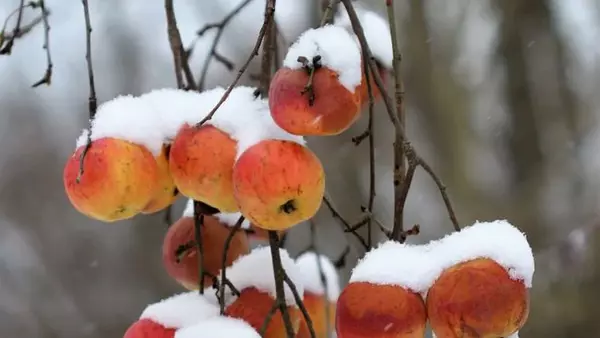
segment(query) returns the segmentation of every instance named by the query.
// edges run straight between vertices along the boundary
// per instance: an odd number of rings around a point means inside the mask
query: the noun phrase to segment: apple
[[[419,294],[397,285],[383,285],[366,282],[351,282],[344,288],[337,302],[336,319],[336,329],[338,338],[420,338],[424,337],[427,318],[426,308],[423,300]]]
[[[270,312],[273,307],[275,300],[272,296],[265,292],[260,291],[254,287],[249,287],[239,291],[241,295],[225,309],[225,315],[231,317],[244,320],[260,333],[265,321]],[[262,337],[265,338],[275,338],[286,337],[286,328],[280,311],[276,311],[272,316]],[[302,314],[299,309],[293,306],[287,306],[287,310],[290,315],[295,332],[298,331]]]
[[[445,270],[430,288],[427,295],[426,304],[432,329],[439,338],[450,337],[479,337],[488,338],[507,337],[519,330],[527,320],[529,311],[529,298],[527,289],[522,281],[513,279],[503,267],[493,260],[485,258],[479,258],[457,264]]]
[[[358,87],[352,92],[342,85],[339,80],[336,72],[326,67],[315,68],[311,86],[314,100],[310,97],[310,91],[306,92],[305,87],[309,82],[309,75],[305,69],[294,69],[283,67],[276,72],[272,80],[269,91],[269,105],[273,119],[278,126],[290,133],[296,135],[318,135],[322,136],[337,135],[349,128],[359,117],[361,109],[361,92]]]
[[[83,174],[77,182],[80,171],[80,159],[86,145],[79,147],[67,161],[63,173],[64,186],[69,200],[78,211],[91,218],[106,222],[113,222],[131,218],[141,212],[148,204],[157,190],[159,171],[157,164],[151,152],[144,147],[125,140],[107,137],[92,141],[84,159]]]
[[[157,212],[171,205],[177,198],[179,194],[171,176],[169,168],[169,153],[170,147],[164,145],[161,153],[155,158],[158,170],[158,188],[151,200],[141,212],[145,214],[149,214]]]
[[[260,142],[252,146],[243,152],[235,164],[233,172],[234,196],[243,215],[256,226],[266,230],[285,230],[314,216],[320,207],[324,195],[325,181],[324,171],[320,161],[315,154],[306,147],[291,141],[269,139]]]
[[[190,217],[182,217],[169,227],[163,242],[162,255],[163,264],[168,274],[179,283],[189,290],[197,290],[199,285],[198,252],[195,246],[185,250],[178,258],[176,253],[179,247],[194,243],[195,235],[194,219]],[[225,242],[231,231],[231,227],[219,221],[215,216],[204,216],[204,221],[201,227],[201,232],[203,247],[203,262],[205,271],[215,277],[221,269]],[[238,231],[234,235],[229,247],[226,263],[226,267],[231,265],[237,258],[249,252],[249,246],[247,238],[243,231]],[[211,286],[213,281],[210,276],[205,276],[204,286]]]
[[[203,202],[223,212],[234,212],[239,210],[233,195],[232,172],[237,150],[237,143],[225,132],[211,125],[204,125],[197,128],[186,124],[178,132],[171,146],[169,168],[176,186],[182,194],[192,199]]]

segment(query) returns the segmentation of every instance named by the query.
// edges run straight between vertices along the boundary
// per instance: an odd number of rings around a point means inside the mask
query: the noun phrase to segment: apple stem
[[[301,92],[301,95],[308,94],[308,100],[309,106],[313,106],[315,98],[315,95],[313,85],[313,81],[315,72],[322,67],[321,61],[322,57],[319,55],[317,55],[312,58],[312,62],[307,59],[306,57],[302,56],[298,57],[297,61],[302,64],[303,69],[306,71],[309,76],[307,83]]]
[[[204,266],[203,244],[201,230],[204,220],[204,215],[202,212],[202,202],[194,201],[194,231],[196,246],[198,252],[198,256],[199,292],[202,296],[204,293],[204,279],[205,275]]]

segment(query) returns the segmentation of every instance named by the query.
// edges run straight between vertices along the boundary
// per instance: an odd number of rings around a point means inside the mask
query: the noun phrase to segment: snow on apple
[[[197,338],[201,337],[220,338],[262,338],[255,329],[243,320],[224,316],[220,316],[205,320],[193,325],[180,329],[175,333],[174,338]]]
[[[232,266],[227,269],[226,274],[227,279],[240,290],[240,296],[224,309],[227,316],[242,319],[249,323],[254,329],[260,330],[276,299],[276,286],[270,247],[259,247],[234,262]],[[301,272],[294,261],[284,249],[278,249],[283,268],[295,286],[301,299],[304,295],[304,290],[301,281]],[[284,283],[284,300],[293,322],[299,324],[302,316],[296,304],[293,292],[288,285]],[[277,312],[273,316],[266,329],[265,337],[279,337],[285,334],[285,327],[281,313]]]
[[[283,66],[275,73],[269,89],[269,104],[272,117],[279,126],[290,133],[298,135],[337,135],[350,127],[360,115],[360,91],[355,90],[361,85],[362,69],[359,47],[345,28],[329,25],[319,28],[306,30],[289,49],[283,62]]]
[[[219,316],[219,308],[210,302],[197,292],[188,292],[175,295],[148,306],[143,311],[139,319],[129,327],[123,338],[143,338],[147,337],[166,338],[170,338],[174,337],[176,330],[185,327],[192,325],[201,321]]]

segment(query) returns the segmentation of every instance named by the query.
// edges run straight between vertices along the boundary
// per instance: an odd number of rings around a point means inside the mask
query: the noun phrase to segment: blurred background
[[[599,212],[600,163],[600,0],[428,0],[397,0],[397,23],[402,50],[407,102],[407,128],[410,139],[446,183],[460,222],[466,226],[477,220],[507,219],[526,232],[535,253],[536,265],[530,318],[520,337],[600,337],[600,217]],[[75,141],[87,123],[87,85],[84,18],[81,2],[46,0],[50,12],[50,45],[54,66],[51,86],[30,87],[43,76],[46,66],[41,23],[15,42],[11,55],[0,55],[0,337],[119,337],[146,305],[182,290],[166,274],[160,261],[162,238],[166,230],[164,215],[140,216],[131,221],[105,225],[80,215],[68,202],[62,186],[62,166],[75,148]],[[176,86],[162,1],[105,0],[91,1],[92,47],[98,96],[100,103],[120,94],[140,94],[155,88]],[[357,222],[368,199],[368,141],[356,147],[350,140],[366,129],[366,113],[357,124],[338,137],[308,139],[310,147],[321,157],[327,172],[328,191],[337,209],[352,223]],[[453,230],[436,187],[427,175],[418,170],[407,204],[406,225],[420,224],[422,233],[408,241],[421,244]],[[377,195],[374,209],[375,217],[384,224],[392,224],[392,153],[393,129],[380,102],[375,113]],[[254,0],[227,28],[218,51],[239,67],[250,53],[262,21],[264,0]],[[176,14],[185,46],[191,45],[197,30],[224,17],[240,0],[176,0]],[[277,16],[282,46],[291,44],[298,35],[319,20],[320,1],[277,0]],[[324,207],[317,216],[318,249],[335,260],[349,243],[352,248],[342,275],[344,281],[363,250],[353,237],[346,235]],[[200,37],[190,60],[197,79],[215,31]],[[294,255],[309,245],[309,226],[300,224],[290,235],[287,247]],[[227,85],[236,74],[213,60],[206,86]],[[0,4],[0,21],[19,6],[19,0],[3,0]],[[385,16],[381,0],[362,2]],[[34,21],[40,11],[25,9],[23,23]],[[174,208],[174,217],[179,217],[185,201],[181,199]],[[256,58],[248,74],[257,74],[260,57]],[[15,23],[14,16],[5,30],[10,33]],[[247,75],[242,83],[254,83]]]

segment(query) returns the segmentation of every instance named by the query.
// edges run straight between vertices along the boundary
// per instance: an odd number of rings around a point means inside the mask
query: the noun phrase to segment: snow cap
[[[226,277],[241,293],[245,288],[253,287],[260,291],[267,293],[274,299],[276,299],[275,281],[270,247],[266,246],[253,249],[249,254],[239,257],[227,270]],[[303,297],[304,289],[301,276],[303,272],[299,270],[294,260],[290,258],[288,252],[284,249],[279,249],[282,265],[290,279],[295,285],[300,297]],[[294,295],[288,285],[284,282],[285,300],[287,305],[296,306]]]
[[[296,258],[296,264],[301,272],[300,277],[305,289],[305,292],[310,292],[319,295],[327,295],[328,300],[331,302],[336,302],[340,292],[339,277],[335,267],[329,258],[323,255],[317,255],[314,251],[309,251]],[[321,268],[325,279],[325,286],[321,278],[321,272],[320,268]]]
[[[174,337],[177,338],[198,338],[202,337],[219,338],[259,338],[261,337],[255,329],[243,320],[222,316],[218,316],[181,329],[177,330]]]
[[[431,283],[439,274],[439,267],[428,252],[428,248],[424,246],[402,244],[395,241],[387,241],[367,253],[358,263],[352,272],[350,283],[355,282],[366,282],[381,285],[397,285],[411,290],[414,292],[424,292],[430,287]]]
[[[240,212],[236,212],[232,213],[220,213],[213,215],[215,217],[221,222],[231,227],[235,226],[237,222],[242,215]],[[188,201],[181,217],[186,217],[193,218],[194,214],[193,199],[188,199]],[[241,226],[242,229],[250,229],[250,222],[245,218]]]
[[[138,97],[129,95],[117,97],[100,105],[92,122],[91,133],[91,141],[106,137],[110,137],[129,141],[145,147],[156,156],[160,154],[163,145],[172,142],[180,128],[186,125],[195,125],[204,119],[222,99],[226,90],[220,86],[200,93],[169,88],[155,90]],[[237,157],[249,147],[263,140],[270,139],[288,140],[304,145],[305,141],[303,137],[290,134],[276,125],[270,114],[267,101],[254,95],[255,87],[238,86],[234,88],[226,99],[206,124],[211,125],[226,133],[237,142]],[[77,141],[77,147],[86,145],[88,130],[84,130]]]
[[[215,317],[219,315],[219,307],[212,303],[201,295],[196,290],[172,296],[150,305],[142,312],[140,319],[149,319],[167,328],[173,328],[177,329],[191,325],[203,320]]]
[[[311,63],[314,56],[321,55],[321,65],[337,73],[341,84],[348,90],[353,93],[360,84],[362,77],[361,54],[358,46],[350,33],[345,29],[341,27],[330,25],[325,26],[305,31],[289,49],[283,62],[283,66],[292,69],[301,69],[302,65],[298,60],[300,56],[307,58]]]
[[[382,65],[388,69],[393,68],[393,53],[392,40],[389,23],[378,14],[363,7],[364,6],[355,6],[356,12],[363,29],[369,47],[374,58]],[[354,32],[346,10],[338,10],[334,21],[334,25],[345,28],[350,32]]]
[[[444,270],[454,265],[478,258],[490,258],[506,269],[512,279],[523,281],[526,287],[531,288],[534,270],[534,258],[532,250],[526,238],[525,234],[505,220],[497,220],[492,222],[477,222],[471,226],[463,228],[460,232],[454,232],[437,241],[430,243],[431,249],[436,261],[440,265],[439,269]]]

